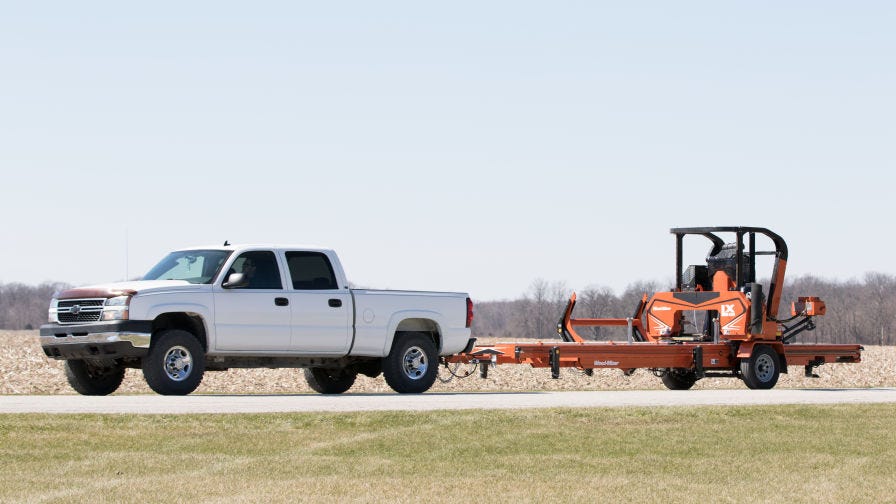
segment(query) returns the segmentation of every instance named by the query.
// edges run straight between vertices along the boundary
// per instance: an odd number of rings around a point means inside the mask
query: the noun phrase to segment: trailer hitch
[[[496,366],[498,355],[504,355],[504,352],[493,348],[484,348],[470,354],[474,358],[470,361],[475,364],[478,364],[480,377],[484,379],[488,377],[488,372],[489,366],[494,367]]]

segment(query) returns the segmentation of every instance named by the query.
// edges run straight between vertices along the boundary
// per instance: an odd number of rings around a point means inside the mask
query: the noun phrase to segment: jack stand
[[[551,375],[552,379],[559,379],[560,375],[560,364],[559,347],[554,346],[556,347],[552,347],[549,353],[549,357],[551,370]]]

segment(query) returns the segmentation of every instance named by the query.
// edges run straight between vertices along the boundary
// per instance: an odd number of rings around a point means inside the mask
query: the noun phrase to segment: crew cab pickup
[[[337,255],[330,249],[282,246],[225,244],[217,247],[198,247],[171,252],[140,280],[69,289],[56,294],[49,307],[49,323],[40,327],[40,343],[47,357],[64,360],[67,379],[76,392],[87,395],[112,394],[121,384],[126,367],[141,368],[146,382],[157,394],[186,395],[197,389],[205,372],[235,368],[303,368],[308,385],[317,392],[332,394],[348,391],[359,373],[376,378],[381,373],[390,387],[399,393],[420,393],[429,389],[437,376],[440,357],[457,354],[471,347],[472,302],[467,294],[460,293],[351,289]]]

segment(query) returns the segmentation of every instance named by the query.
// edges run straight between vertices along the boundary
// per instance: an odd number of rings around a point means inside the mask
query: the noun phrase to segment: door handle
[[[342,300],[340,299],[328,299],[328,304],[330,307],[337,308],[342,306]]]
[[[288,306],[289,302],[288,298],[282,297],[276,297],[274,301],[276,306]]]

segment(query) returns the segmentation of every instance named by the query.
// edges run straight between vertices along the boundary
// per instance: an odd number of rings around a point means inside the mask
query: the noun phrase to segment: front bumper
[[[58,324],[47,324],[40,327],[40,343],[46,355],[56,359],[112,359],[128,357],[142,357],[148,353],[151,339],[152,327],[151,321],[129,321],[89,324],[66,325]]]

